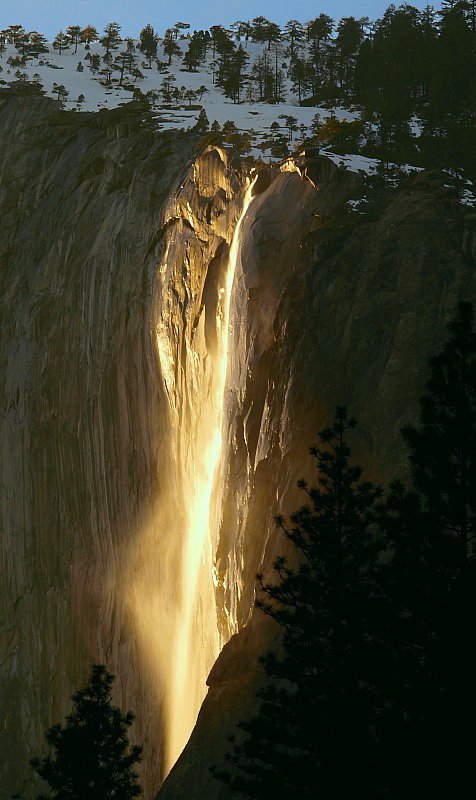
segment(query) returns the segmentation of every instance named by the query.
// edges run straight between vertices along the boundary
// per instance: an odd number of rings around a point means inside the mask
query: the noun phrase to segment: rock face
[[[189,487],[194,492],[190,466],[199,457],[201,428],[216,359],[223,277],[230,264],[230,243],[238,244],[230,311],[230,346],[224,399],[219,488],[213,491],[213,529],[207,552],[213,566],[217,642],[227,643],[210,673],[208,693],[189,744],[161,790],[161,798],[215,798],[225,790],[209,776],[208,766],[222,759],[228,733],[253,707],[255,690],[262,679],[256,657],[277,635],[252,609],[255,571],[268,568],[283,546],[272,525],[275,512],[291,512],[300,501],[294,482],[300,477],[312,477],[308,448],[337,405],[345,402],[362,423],[355,437],[355,455],[367,464],[366,475],[383,480],[407,470],[398,429],[415,416],[417,399],[424,385],[427,355],[439,344],[458,297],[476,298],[471,230],[459,206],[449,198],[438,175],[421,174],[384,201],[367,222],[342,212],[344,202],[362,192],[362,181],[322,159],[309,164],[306,178],[293,167],[261,173],[237,240],[232,239],[244,203],[245,171],[216,148],[194,158],[192,137],[152,133],[138,104],[95,115],[61,113],[54,102],[33,94],[0,94],[0,346],[2,414],[1,442],[0,703],[5,722],[0,731],[0,792],[31,791],[28,758],[43,751],[43,731],[69,711],[71,693],[86,679],[91,663],[104,662],[117,676],[116,701],[136,712],[135,737],[146,746],[141,778],[148,798],[158,789],[171,752],[168,737],[174,711],[168,686],[173,665],[170,654],[180,616],[176,598]],[[206,675],[214,648],[205,641],[198,668]]]
[[[191,165],[193,142],[182,135],[156,136],[144,126],[142,109],[135,105],[114,113],[75,116],[59,112],[55,103],[34,95],[1,94],[0,99],[1,338],[0,349],[2,384],[1,458],[0,705],[4,721],[0,731],[0,786],[3,793],[27,789],[31,781],[28,758],[44,751],[44,731],[71,709],[70,694],[86,680],[92,662],[104,662],[117,677],[116,700],[124,708],[136,711],[135,736],[146,747],[141,776],[148,796],[159,787],[164,768],[163,695],[156,667],[144,651],[142,635],[149,628],[151,647],[157,634],[144,608],[131,602],[131,589],[137,588],[137,571],[145,567],[140,550],[170,470],[167,391],[157,345],[157,323],[164,315],[175,331],[177,352],[183,347],[199,309],[207,270],[219,247],[226,250],[240,209],[242,177],[213,151]],[[166,271],[158,270],[172,238],[175,248]],[[160,580],[155,567],[145,574],[150,582]]]
[[[353,441],[355,458],[365,464],[365,476],[380,481],[407,476],[407,463],[399,431],[404,424],[415,420],[427,373],[427,358],[445,339],[445,324],[453,315],[458,298],[476,299],[474,265],[468,257],[465,210],[449,198],[440,175],[422,174],[382,201],[369,220],[360,224],[342,212],[342,201],[363,191],[357,176],[348,176],[319,159],[307,169],[317,188],[316,193],[277,178],[249,211],[243,234],[242,253],[244,292],[240,320],[248,341],[247,374],[230,419],[229,494],[226,523],[234,534],[243,563],[243,591],[238,621],[245,627],[227,643],[209,675],[208,693],[189,743],[159,793],[160,800],[228,798],[228,790],[210,776],[209,766],[221,764],[236,723],[256,711],[255,692],[264,680],[257,656],[278,641],[278,630],[258,611],[249,616],[254,571],[266,570],[285,545],[273,531],[272,513],[290,513],[303,502],[293,487],[299,477],[314,479],[306,448],[331,417],[335,404],[346,404],[361,422]]]

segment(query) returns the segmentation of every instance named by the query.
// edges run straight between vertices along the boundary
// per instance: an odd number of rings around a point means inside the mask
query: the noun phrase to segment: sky
[[[108,21],[118,21],[122,26],[122,36],[137,36],[144,24],[151,23],[160,33],[178,20],[190,23],[192,28],[207,28],[214,24],[228,25],[237,20],[248,20],[261,14],[281,24],[292,18],[306,21],[323,12],[335,18],[352,15],[358,17],[367,16],[371,19],[379,18],[391,0],[328,0],[296,0],[292,3],[287,0],[218,0],[203,2],[196,0],[179,0],[173,3],[162,0],[132,0],[126,3],[114,0],[37,0],[0,0],[0,29],[12,24],[23,24],[27,30],[38,30],[49,38],[71,24],[85,25],[89,22],[101,30]],[[426,0],[414,0],[413,5],[422,8],[426,5]]]

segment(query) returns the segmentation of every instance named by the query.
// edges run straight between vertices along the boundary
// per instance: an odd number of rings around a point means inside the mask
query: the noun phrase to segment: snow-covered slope
[[[164,129],[177,128],[187,128],[195,125],[202,107],[205,111],[210,123],[216,120],[220,125],[229,120],[235,123],[239,131],[252,131],[254,146],[269,135],[272,123],[277,122],[285,133],[287,129],[281,115],[291,115],[297,119],[296,129],[304,125],[308,131],[314,116],[318,113],[322,121],[333,115],[338,119],[351,121],[357,117],[357,112],[337,107],[332,109],[299,106],[292,90],[292,85],[285,70],[285,101],[276,105],[265,103],[245,101],[237,105],[223,95],[223,91],[213,83],[212,56],[210,52],[205,63],[194,73],[185,70],[180,56],[174,56],[169,70],[174,86],[188,90],[196,90],[203,86],[207,89],[200,101],[195,100],[192,108],[187,100],[164,104],[160,98],[153,103],[158,126]],[[63,84],[69,93],[63,104],[66,109],[96,111],[105,108],[111,109],[131,100],[134,90],[119,86],[118,73],[113,73],[111,85],[106,87],[104,77],[89,70],[86,47],[80,43],[75,54],[74,46],[60,54],[49,45],[49,52],[37,58],[29,58],[25,67],[10,67],[7,62],[9,56],[19,56],[13,45],[7,43],[7,49],[0,62],[0,87],[18,79],[17,71],[27,75],[29,81],[36,75],[49,96],[56,96],[53,90],[54,84]],[[142,93],[159,92],[165,76],[153,61],[150,70],[141,52],[137,49],[141,70],[144,77],[135,81],[128,79],[124,81],[128,87],[137,87]],[[246,47],[249,57],[249,68],[266,48],[266,44],[247,42]],[[102,58],[105,50],[99,43],[92,43],[89,55],[97,54]],[[169,59],[163,54],[162,41],[159,45],[158,58],[166,63]],[[183,53],[188,49],[188,39],[177,42]],[[303,131],[296,130],[293,134],[293,144],[298,143]],[[252,154],[263,156],[262,151],[253,147]],[[79,62],[85,67],[82,72],[77,70]],[[289,63],[289,59],[283,56],[283,63]],[[81,94],[85,99],[81,102],[77,102]]]
[[[174,56],[170,65],[160,70],[156,64],[167,65],[168,58],[163,49],[163,40],[160,40],[157,55],[149,69],[147,60],[140,50],[138,40],[134,41],[136,55],[142,77],[133,77],[126,73],[121,87],[118,70],[113,70],[108,86],[104,74],[90,70],[90,58],[95,55],[99,56],[101,71],[104,66],[104,47],[96,42],[87,49],[84,44],[72,45],[60,54],[48,43],[48,52],[38,57],[28,57],[26,65],[17,67],[8,63],[9,58],[20,56],[13,44],[7,42],[5,51],[0,57],[0,89],[19,79],[39,82],[48,96],[57,97],[55,85],[63,85],[69,94],[61,100],[65,110],[94,112],[114,108],[131,100],[137,91],[149,97],[158,130],[187,129],[195,125],[203,108],[211,125],[216,120],[221,127],[227,121],[233,122],[239,132],[249,132],[251,136],[250,156],[267,161],[280,161],[282,156],[272,157],[271,140],[279,132],[289,138],[289,131],[284,117],[291,116],[297,120],[288,143],[291,151],[307,136],[311,135],[311,125],[317,114],[321,124],[331,117],[350,122],[359,118],[359,112],[356,108],[299,106],[288,72],[289,58],[284,48],[281,52],[280,61],[284,83],[282,102],[275,104],[258,102],[250,97],[254,91],[243,90],[243,102],[233,103],[214,82],[213,56],[210,50],[204,63],[193,72],[186,70],[182,59],[189,46],[189,38],[184,38],[176,42],[182,53]],[[381,166],[379,160],[352,153],[343,155],[321,148],[321,152],[338,165],[350,171],[370,175],[375,174]],[[267,51],[266,43],[242,42],[248,54],[247,73],[251,72],[254,62]],[[172,87],[180,90],[181,98],[165,102],[161,90],[164,78],[168,78]],[[475,201],[468,181],[460,201],[474,208]],[[402,175],[422,169],[408,164],[389,164]],[[420,122],[415,116],[412,121],[412,130],[417,137],[421,132]],[[113,56],[125,50],[127,43],[121,42]],[[197,93],[195,98],[186,94],[190,90]],[[280,130],[272,130],[273,123],[279,125]]]

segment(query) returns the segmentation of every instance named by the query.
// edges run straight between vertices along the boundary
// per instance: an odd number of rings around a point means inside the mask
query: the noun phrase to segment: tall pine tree
[[[216,777],[247,797],[275,800],[292,796],[303,798],[343,798],[349,795],[370,797],[374,782],[376,743],[374,737],[375,719],[385,701],[380,690],[388,659],[387,652],[378,635],[383,604],[379,583],[379,547],[371,530],[380,489],[367,482],[361,482],[361,468],[349,465],[350,452],[346,434],[356,425],[343,408],[337,408],[334,424],[320,433],[320,444],[311,451],[316,459],[319,475],[317,486],[309,488],[303,480],[300,484],[310,501],[292,516],[292,527],[288,528],[281,517],[277,519],[287,540],[294,546],[299,566],[295,568],[282,556],[273,564],[278,583],[268,583],[259,575],[261,593],[257,606],[283,628],[282,654],[270,653],[262,659],[268,682],[258,695],[261,702],[256,718],[240,723],[242,734],[236,737],[228,757],[229,769],[213,770]]]
[[[142,793],[133,767],[141,758],[141,748],[137,746],[129,747],[127,733],[134,720],[133,713],[122,714],[120,710],[112,705],[111,688],[114,679],[102,665],[94,665],[88,685],[73,695],[74,707],[64,726],[60,724],[53,726],[45,736],[53,752],[41,759],[35,758],[30,761],[36,773],[50,786],[50,794],[46,797],[42,795],[37,800],[128,800]]]
[[[450,336],[441,353],[431,360],[427,394],[421,400],[419,425],[403,429],[403,436],[410,449],[413,490],[408,492],[400,483],[394,483],[385,508],[383,527],[394,558],[388,568],[389,588],[397,623],[391,630],[397,666],[398,713],[382,716],[386,729],[382,736],[388,743],[386,764],[404,763],[405,769],[395,771],[392,797],[463,796],[462,784],[465,768],[471,762],[470,743],[463,726],[464,711],[471,716],[476,710],[476,697],[471,669],[476,657],[476,645],[472,612],[476,599],[475,549],[476,521],[476,337],[471,304],[461,303],[454,321],[449,326]]]

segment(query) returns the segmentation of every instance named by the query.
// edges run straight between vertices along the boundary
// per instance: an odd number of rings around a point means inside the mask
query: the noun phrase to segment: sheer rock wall
[[[164,382],[157,350],[157,321],[163,313],[176,329],[178,354],[197,316],[208,268],[218,249],[226,249],[240,210],[242,178],[215,150],[193,162],[193,141],[182,134],[155,135],[143,123],[143,110],[137,103],[110,113],[72,115],[59,111],[57,104],[34,94],[6,92],[0,95],[0,362],[1,366],[0,669],[0,792],[6,795],[28,788],[32,774],[27,760],[45,751],[44,731],[71,709],[70,694],[85,681],[92,663],[103,662],[118,676],[114,697],[124,710],[135,709],[135,737],[145,745],[141,776],[148,797],[159,786],[163,768],[163,727],[160,679],[144,655],[139,633],[149,622],[126,599],[135,574],[143,565],[140,554],[141,536],[153,516],[170,468]],[[172,240],[174,251],[165,270],[158,271]]]
[[[144,651],[144,640],[163,642],[167,631],[157,630],[142,596],[161,581],[168,581],[173,594],[173,565],[181,544],[173,543],[169,562],[163,555],[170,519],[180,513],[180,495],[164,516],[161,498],[173,494],[176,465],[171,445],[169,407],[170,375],[182,408],[195,401],[185,379],[184,352],[199,326],[207,340],[207,316],[243,201],[244,171],[216,149],[195,158],[191,136],[152,133],[138,104],[99,114],[65,114],[53,102],[21,90],[0,93],[0,350],[2,411],[0,449],[0,707],[5,719],[0,731],[0,793],[29,789],[28,757],[43,751],[45,729],[69,711],[71,693],[84,681],[93,662],[103,662],[118,676],[115,697],[122,708],[136,711],[135,737],[146,745],[142,776],[147,798],[159,787],[163,769],[164,697],[157,662]],[[263,171],[244,222],[231,311],[232,345],[226,394],[225,471],[216,558],[217,605],[223,640],[232,636],[210,673],[208,694],[189,743],[163,788],[161,798],[212,800],[227,794],[209,775],[209,764],[219,763],[235,723],[254,708],[254,691],[262,679],[256,656],[276,638],[276,631],[252,610],[255,571],[267,570],[283,544],[274,529],[273,514],[291,512],[300,501],[295,480],[313,475],[308,448],[337,405],[346,403],[361,423],[355,437],[355,455],[366,463],[368,477],[384,480],[407,470],[398,428],[414,417],[425,379],[427,355],[439,344],[458,297],[475,298],[474,266],[464,209],[448,196],[440,175],[419,175],[385,202],[372,218],[343,234],[335,221],[343,202],[362,193],[362,180],[318,158],[303,177],[298,171]],[[165,333],[171,346],[169,364],[159,357],[158,336]]]

